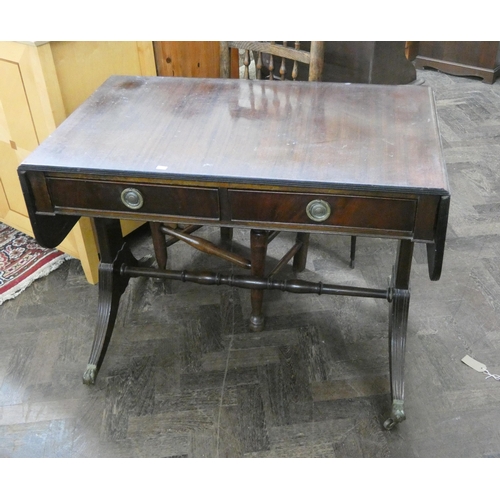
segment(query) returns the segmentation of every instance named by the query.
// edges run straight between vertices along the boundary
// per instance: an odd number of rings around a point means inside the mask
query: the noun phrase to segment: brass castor
[[[253,314],[250,318],[250,324],[249,322],[250,329],[254,332],[259,332],[263,331],[264,327],[265,319],[263,315],[259,316]]]
[[[94,385],[97,373],[97,367],[96,365],[88,364],[83,376],[83,383],[86,385]]]
[[[394,429],[397,424],[405,420],[406,418],[404,411],[404,402],[401,400],[394,400],[392,404],[392,409],[390,417],[386,419],[383,425],[386,430],[390,430]]]

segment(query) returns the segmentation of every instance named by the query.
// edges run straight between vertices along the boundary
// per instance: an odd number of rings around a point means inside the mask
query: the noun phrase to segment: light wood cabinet
[[[112,74],[155,75],[156,71],[152,42],[0,42],[0,221],[29,235],[33,235],[17,174],[17,166],[73,111],[99,86]],[[90,283],[97,283],[98,256],[96,242],[90,220],[83,217],[58,248],[81,261],[84,272]],[[125,234],[136,228],[138,224],[122,221],[122,228]]]

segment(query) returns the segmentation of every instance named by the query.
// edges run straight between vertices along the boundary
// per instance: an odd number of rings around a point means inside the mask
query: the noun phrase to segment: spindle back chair
[[[243,78],[249,79],[250,75],[251,54],[254,54],[255,74],[256,79],[262,79],[266,78],[284,80],[296,80],[300,70],[304,70],[303,64],[307,66],[308,76],[308,81],[321,81],[324,62],[324,42],[310,41],[310,50],[304,50],[301,46],[301,42],[284,42],[240,41],[226,41],[220,43],[220,76],[228,79],[231,75],[231,49],[243,50]],[[288,45],[293,43],[293,46]]]

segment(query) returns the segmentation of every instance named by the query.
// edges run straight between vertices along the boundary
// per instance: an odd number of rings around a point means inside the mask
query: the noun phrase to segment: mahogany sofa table
[[[262,290],[275,289],[292,292],[334,294],[381,298],[389,302],[389,345],[392,403],[392,413],[384,425],[389,429],[404,419],[404,355],[410,294],[409,285],[414,241],[427,243],[429,278],[437,281],[441,274],[450,197],[432,91],[424,86],[380,86],[310,82],[284,83],[264,81],[115,76],[109,79],[19,166],[19,174],[35,235],[41,246],[56,247],[82,215],[94,220],[100,253],[98,315],[96,334],[83,382],[93,384],[112,332],[119,300],[131,277],[150,276],[209,284],[251,288],[253,327],[261,318]],[[385,288],[360,288],[293,280],[280,280],[263,274],[267,237],[275,230],[298,232],[295,270],[304,268],[308,234],[317,232],[398,239],[398,250],[390,285]],[[250,272],[239,275],[144,267],[135,259],[121,235],[119,219],[168,223],[251,228],[251,259],[240,264]]]

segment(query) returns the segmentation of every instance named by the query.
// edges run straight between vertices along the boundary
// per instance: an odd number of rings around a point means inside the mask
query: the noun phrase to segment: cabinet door
[[[36,132],[33,126],[26,97],[23,90],[22,81],[17,65],[9,61],[0,60],[0,181],[2,188],[0,195],[0,215],[5,218],[11,210],[26,217],[27,213],[18,179],[16,169],[19,164],[37,144]]]
[[[24,159],[56,126],[56,118],[52,112],[45,112],[53,108],[46,88],[41,89],[37,82],[43,73],[40,65],[34,64],[33,51],[37,52],[35,47],[5,42],[0,45],[0,218],[8,224],[30,234],[31,229],[27,216],[27,212],[17,174],[17,167]],[[61,105],[58,111],[62,111],[62,101]],[[39,62],[38,55],[34,60]]]

